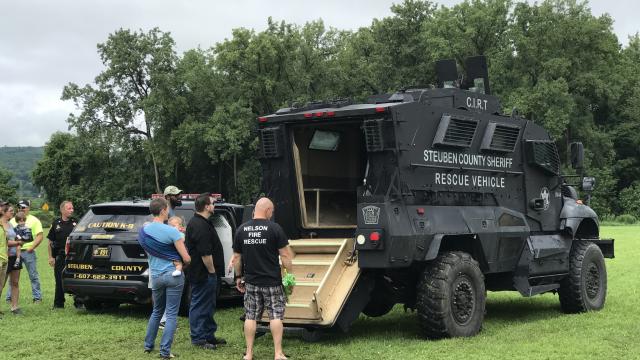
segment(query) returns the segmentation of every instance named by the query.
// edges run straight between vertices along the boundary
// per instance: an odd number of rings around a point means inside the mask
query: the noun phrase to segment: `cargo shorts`
[[[284,318],[285,306],[285,298],[282,286],[256,286],[246,283],[245,285],[244,304],[245,312],[247,320],[259,320],[264,310],[266,309],[269,319],[270,320],[278,319],[281,320]]]

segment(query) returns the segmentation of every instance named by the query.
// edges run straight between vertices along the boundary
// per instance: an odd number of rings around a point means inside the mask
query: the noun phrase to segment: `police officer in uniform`
[[[71,201],[63,201],[60,205],[60,209],[61,217],[54,220],[47,236],[49,240],[49,265],[54,268],[55,284],[55,295],[53,309],[64,308],[64,293],[62,281],[62,276],[65,260],[65,247],[67,238],[78,222],[72,217],[74,210],[73,205]]]

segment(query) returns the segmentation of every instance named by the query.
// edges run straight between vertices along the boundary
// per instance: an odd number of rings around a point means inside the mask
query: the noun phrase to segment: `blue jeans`
[[[34,251],[30,253],[25,250],[21,251],[21,260],[23,264],[23,267],[26,267],[31,283],[32,292],[33,300],[42,300],[41,288],[40,286],[39,275],[37,269],[37,261],[36,252]],[[11,297],[11,288],[9,287],[6,293],[6,300],[9,301]]]
[[[203,344],[208,341],[213,342],[215,338],[215,333],[217,329],[217,324],[214,319],[216,304],[216,300],[218,280],[217,275],[207,276],[207,279],[200,282],[191,284],[191,300],[189,312],[189,317],[191,340],[192,344]]]
[[[172,271],[168,271],[153,277],[152,285],[153,311],[150,317],[144,343],[144,348],[148,350],[153,349],[159,326],[162,315],[166,312],[167,317],[165,326],[160,343],[160,355],[167,356],[170,354],[171,346],[177,326],[177,317],[184,285],[184,274],[176,277],[170,275]]]

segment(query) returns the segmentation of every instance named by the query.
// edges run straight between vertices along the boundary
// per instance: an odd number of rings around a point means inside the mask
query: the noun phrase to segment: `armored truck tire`
[[[450,337],[467,337],[476,335],[480,330],[484,319],[486,296],[484,277],[477,262],[466,252],[445,252],[440,255],[425,268],[418,283],[416,308],[418,313],[418,319],[423,335],[428,338],[435,339]]]
[[[566,313],[577,313],[602,309],[606,300],[607,282],[607,274],[603,255],[601,250],[596,244],[586,241],[573,241],[570,257],[570,265],[569,274],[561,283],[559,290],[559,297],[562,310]]]

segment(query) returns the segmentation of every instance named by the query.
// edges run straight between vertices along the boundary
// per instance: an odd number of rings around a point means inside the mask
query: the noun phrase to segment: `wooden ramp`
[[[290,240],[290,245],[294,253],[293,262],[293,272],[296,278],[296,284],[287,302],[284,321],[285,325],[304,325],[333,326],[360,274],[360,270],[356,261],[350,257],[353,251],[354,239],[349,237],[342,239],[312,239]],[[262,316],[262,322],[268,322],[268,317]]]

